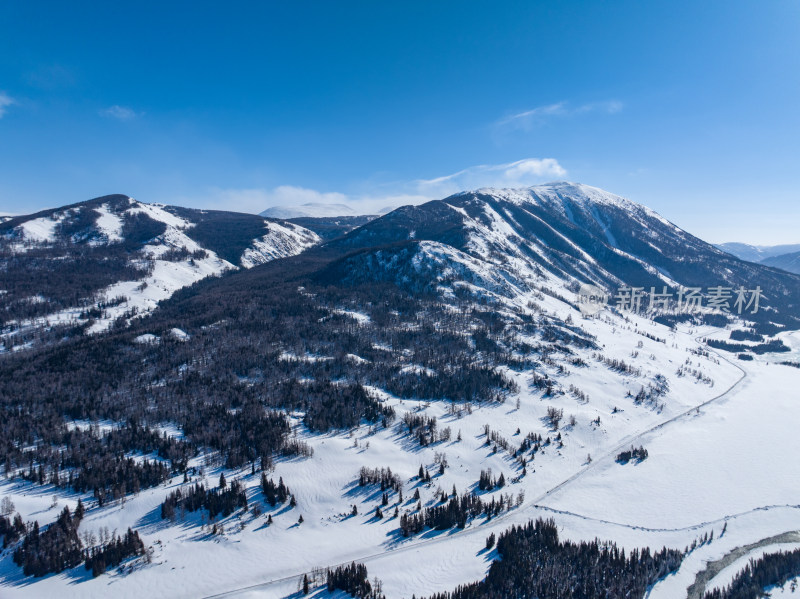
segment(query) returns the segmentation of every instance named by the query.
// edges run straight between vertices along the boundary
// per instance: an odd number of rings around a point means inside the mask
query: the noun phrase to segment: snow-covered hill
[[[56,325],[85,326],[92,333],[107,329],[119,318],[128,319],[148,313],[177,290],[210,276],[218,276],[227,271],[255,266],[275,259],[295,255],[320,241],[316,234],[297,225],[245,214],[194,210],[140,202],[126,196],[112,195],[57,209],[11,218],[0,225],[0,257],[5,275],[0,305],[3,309],[3,338],[13,346],[31,337],[39,330]]]

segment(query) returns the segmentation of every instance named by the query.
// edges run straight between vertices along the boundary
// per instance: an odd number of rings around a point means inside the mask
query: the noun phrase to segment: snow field
[[[520,385],[519,410],[514,396],[502,404],[475,405],[471,414],[449,415],[447,402],[403,401],[377,390],[399,412],[397,422],[388,429],[367,427],[323,435],[311,435],[296,421],[297,436],[315,449],[312,459],[279,460],[270,478],[282,477],[296,497],[298,507],[268,509],[258,518],[235,515],[225,521],[226,534],[214,537],[201,528],[197,513],[173,523],[160,520],[160,504],[167,493],[181,484],[180,476],[164,487],[146,490],[120,504],[89,510],[80,530],[138,528],[146,545],[154,547],[154,564],[137,566],[133,573],[110,572],[94,580],[81,578],[79,584],[69,584],[78,574],[70,571],[29,583],[16,578],[8,556],[2,560],[3,596],[103,597],[112,588],[118,597],[141,596],[197,597],[262,584],[246,593],[251,596],[285,596],[295,591],[298,577],[312,569],[354,560],[367,562],[371,575],[383,579],[388,597],[408,597],[453,588],[456,584],[483,576],[491,560],[482,550],[487,536],[541,515],[554,516],[570,538],[606,537],[626,545],[687,545],[703,531],[651,532],[538,508],[533,501],[569,477],[588,468],[587,455],[599,462],[628,438],[718,394],[742,374],[733,366],[687,352],[697,347],[694,331],[671,332],[646,320],[612,317],[578,322],[596,336],[606,355],[623,358],[642,369],[642,377],[618,374],[591,358],[592,350],[579,350],[587,367],[570,367],[567,375],[556,377],[555,368],[544,366],[565,390],[572,382],[590,395],[586,404],[568,394],[547,398],[529,385],[530,372],[511,373]],[[397,498],[393,492],[382,521],[373,518],[381,494],[378,486],[362,488],[357,485],[360,466],[392,468],[404,480],[404,501],[399,510],[413,509],[413,490],[420,489],[423,505],[431,505],[437,489],[474,490],[481,470],[491,468],[496,477],[502,472],[510,483],[493,495],[525,493],[525,502],[486,525],[479,518],[462,531],[429,531],[408,539],[399,536],[393,514]],[[527,432],[537,432],[553,441],[528,462],[528,475],[514,483],[521,470],[505,451],[485,445],[484,423],[518,447]],[[439,429],[451,427],[451,441],[423,448],[402,430],[402,413],[416,410],[438,419]],[[635,406],[626,391],[635,393],[657,373],[663,373],[671,383],[662,412],[646,406]],[[595,488],[577,480],[543,503],[562,508],[570,498],[587,496],[585,508],[593,507]],[[715,380],[715,387],[673,374],[675,370],[688,356]],[[544,418],[549,405],[565,410],[561,430],[564,446],[560,449]],[[633,476],[659,458],[660,449],[647,442],[651,457],[641,465],[614,466],[608,476]],[[243,476],[251,502],[260,501],[259,478],[247,470],[226,473],[227,478]],[[20,493],[40,493],[45,504],[53,492],[26,485],[5,488],[15,500]],[[571,310],[561,302],[548,296],[539,302],[548,311]],[[415,477],[421,464],[431,470],[432,484],[420,486]],[[434,454],[445,452],[449,465],[440,478]],[[215,486],[220,470],[209,465],[205,480]],[[636,333],[634,328],[667,340],[663,344]],[[55,518],[57,512],[41,516],[40,525]],[[606,468],[599,468],[584,477],[589,481]],[[271,512],[275,522],[268,528],[264,520]],[[576,415],[575,427],[568,424],[569,415]],[[632,516],[621,524],[639,524]],[[601,427],[590,424],[599,414]],[[355,503],[359,515],[349,515]],[[641,488],[636,479],[626,482]],[[634,513],[646,520],[648,513]],[[624,411],[613,414],[615,405]],[[638,348],[638,358],[629,357]]]

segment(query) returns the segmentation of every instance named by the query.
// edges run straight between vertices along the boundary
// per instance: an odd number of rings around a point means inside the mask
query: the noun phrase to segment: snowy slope
[[[503,404],[473,406],[473,411],[449,415],[447,401],[401,401],[377,390],[401,415],[407,411],[434,415],[463,437],[422,449],[409,441],[397,425],[386,430],[366,428],[325,435],[312,435],[297,422],[298,436],[314,448],[313,458],[278,461],[273,477],[282,476],[297,498],[298,508],[280,507],[270,511],[275,524],[265,527],[265,516],[233,516],[225,522],[226,534],[212,537],[193,516],[173,525],[160,521],[158,507],[165,494],[181,484],[179,479],[116,505],[90,511],[82,529],[137,527],[156,553],[153,565],[138,565],[132,573],[113,572],[91,580],[66,573],[21,586],[7,557],[3,562],[7,596],[104,596],[111,587],[120,598],[147,592],[148,596],[200,597],[273,580],[241,596],[284,597],[295,592],[300,577],[314,568],[353,560],[366,561],[371,573],[383,579],[388,597],[405,597],[450,589],[464,581],[480,578],[490,565],[481,550],[487,535],[541,515],[553,515],[550,505],[562,509],[569,499],[586,502],[586,514],[554,514],[569,538],[604,536],[630,544],[687,545],[705,529],[690,528],[710,515],[701,509],[693,520],[686,506],[676,506],[677,521],[654,522],[683,530],[650,533],[639,527],[654,524],[644,511],[621,515],[613,494],[607,499],[598,499],[590,482],[609,468],[612,475],[635,476],[651,463],[622,467],[612,462],[616,451],[649,430],[716,397],[731,387],[740,388],[741,370],[716,356],[696,355],[698,330],[671,330],[644,319],[607,314],[581,323],[612,356],[624,358],[643,370],[636,376],[615,373],[593,359],[591,348],[577,353],[587,364],[560,375],[554,367],[550,372],[564,390],[572,383],[588,394],[588,402],[566,394],[548,398],[529,384],[527,372],[514,373],[520,385],[519,409],[513,396]],[[490,468],[511,480],[520,474],[508,455],[485,446],[484,423],[517,444],[528,431],[554,437],[543,420],[547,407],[553,405],[576,417],[576,424],[562,426],[563,448],[552,443],[530,463],[529,475],[493,494],[525,492],[522,505],[488,523],[478,520],[461,532],[424,533],[406,540],[396,534],[397,520],[388,516],[378,521],[372,515],[381,495],[378,489],[356,486],[359,467],[390,467],[404,479],[404,510],[412,509],[411,494],[419,488],[424,504],[433,505],[436,488],[473,489],[481,469]],[[635,392],[661,372],[668,378],[669,390],[657,406],[635,405],[626,392]],[[550,313],[579,319],[579,312],[559,300],[531,292],[526,297]],[[443,476],[435,476],[431,485],[422,485],[414,478],[420,463],[435,472],[435,453],[446,453],[449,465]],[[21,500],[31,494],[42,505],[52,492],[6,482],[0,492]],[[724,471],[704,482],[721,493],[751,473]],[[241,476],[251,489],[251,501],[261,501],[256,479],[246,471],[226,472],[227,477]],[[714,382],[674,374],[688,360]],[[747,505],[777,498],[773,490],[755,487]],[[642,493],[663,492],[646,477],[627,483]],[[664,450],[648,441],[653,465],[659,465]],[[758,442],[746,449],[757,457],[770,450]],[[218,468],[208,467],[204,479],[212,485],[219,476]],[[553,493],[547,493],[575,475],[580,476]],[[702,505],[713,511],[714,495]],[[349,516],[353,504],[357,504],[359,516]],[[395,508],[394,494],[387,513]],[[600,427],[591,423],[600,416]],[[305,523],[296,525],[301,513]],[[664,341],[647,338],[645,332]],[[785,367],[753,366],[757,369]]]

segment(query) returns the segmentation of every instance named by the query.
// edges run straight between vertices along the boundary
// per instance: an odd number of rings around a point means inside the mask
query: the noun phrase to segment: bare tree
[[[549,420],[551,427],[556,431],[559,427],[560,422],[563,417],[563,409],[558,409],[550,405],[547,409],[547,419]]]
[[[15,506],[12,500],[6,495],[0,502],[0,513],[5,516],[11,515],[15,510]]]

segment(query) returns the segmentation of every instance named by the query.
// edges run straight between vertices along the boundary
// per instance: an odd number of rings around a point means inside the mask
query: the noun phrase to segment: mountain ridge
[[[692,235],[645,206],[593,187],[564,182],[519,189],[486,189],[464,192],[416,206],[402,207],[323,245],[345,249],[377,247],[415,240],[442,243],[507,274],[509,278],[536,279],[548,275],[562,280],[567,287],[593,283],[612,291],[624,286],[639,286],[644,288],[713,287],[720,286],[753,290],[760,286],[781,314],[781,324],[795,326],[800,323],[795,315],[800,304],[800,277],[741,260]],[[773,319],[763,312],[759,317],[765,325]]]
[[[800,251],[800,244],[783,244],[771,246],[763,245],[756,245],[739,242],[725,242],[727,243],[715,244],[716,247],[747,261],[763,263],[766,259],[786,254],[793,253]]]
[[[128,196],[112,194],[58,208],[15,217],[0,224],[0,257],[6,276],[0,302],[2,310],[2,338],[14,345],[56,324],[96,332],[107,329],[119,318],[126,319],[149,312],[178,289],[209,276],[219,276],[227,271],[255,266],[282,257],[295,254],[321,241],[316,234],[295,224],[247,214],[192,209],[140,202]],[[33,272],[39,277],[39,283],[30,279]]]

